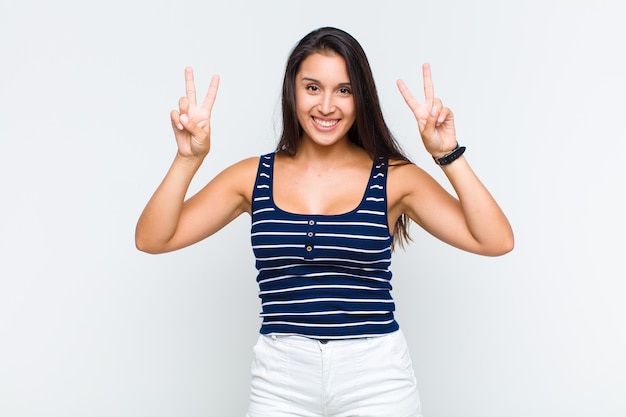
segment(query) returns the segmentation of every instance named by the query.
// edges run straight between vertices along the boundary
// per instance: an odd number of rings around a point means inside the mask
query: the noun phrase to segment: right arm
[[[185,199],[190,183],[210,149],[210,114],[217,93],[219,78],[214,76],[202,106],[196,106],[195,87],[191,68],[185,68],[186,96],[180,99],[178,111],[173,110],[170,115],[177,142],[178,152],[167,174],[147,204],[138,221],[135,234],[135,242],[138,249],[150,253],[163,253],[179,249],[197,242],[215,233],[242,213],[250,210],[250,202],[258,158],[251,158],[240,162],[224,170],[195,195],[186,201]]]

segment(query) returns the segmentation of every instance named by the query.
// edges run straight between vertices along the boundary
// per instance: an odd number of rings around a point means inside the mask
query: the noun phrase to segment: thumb
[[[198,142],[204,141],[206,134],[200,126],[199,126],[189,118],[187,114],[180,114],[180,122],[185,129],[190,132],[194,139]]]

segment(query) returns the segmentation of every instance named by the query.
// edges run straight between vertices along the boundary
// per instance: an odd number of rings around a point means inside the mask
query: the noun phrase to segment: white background
[[[624,266],[625,203],[624,97],[626,93],[624,2],[612,1],[370,1],[103,1],[1,1],[0,10],[0,415],[4,417],[243,416],[247,405],[249,364],[259,325],[254,263],[249,243],[249,218],[245,215],[208,240],[175,253],[153,256],[134,249],[134,227],[140,212],[165,173],[176,151],[168,115],[184,91],[183,68],[191,64],[202,96],[213,72],[223,77],[213,116],[213,149],[191,187],[194,192],[228,164],[274,149],[279,130],[280,84],[288,52],[303,35],[320,26],[335,25],[355,35],[369,55],[388,124],[416,162],[446,184],[419,141],[415,122],[394,84],[401,77],[422,98],[420,63],[431,62],[437,95],[455,111],[459,141],[468,147],[467,158],[506,212],[516,232],[516,250],[500,259],[470,255],[443,245],[413,225],[414,244],[395,255],[393,270],[399,321],[409,339],[425,417],[626,416],[626,290]]]

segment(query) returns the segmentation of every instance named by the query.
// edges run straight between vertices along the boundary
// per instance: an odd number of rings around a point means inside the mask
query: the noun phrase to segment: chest
[[[368,184],[370,180],[370,167],[354,167],[346,169],[332,170],[306,170],[298,172],[290,167],[274,167],[273,190],[273,196],[276,206],[285,211],[293,213],[308,214],[333,215],[347,213],[358,207],[366,193]]]

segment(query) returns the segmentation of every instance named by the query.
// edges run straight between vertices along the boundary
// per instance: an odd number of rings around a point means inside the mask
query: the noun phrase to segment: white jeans
[[[299,336],[260,336],[254,348],[254,358],[252,366],[251,397],[247,417],[414,417],[421,416],[419,398],[414,374],[405,338],[400,330],[385,336],[323,342]]]

